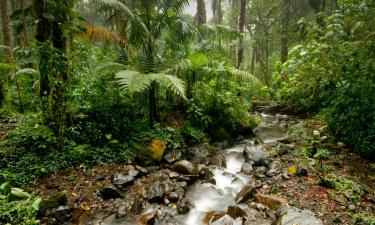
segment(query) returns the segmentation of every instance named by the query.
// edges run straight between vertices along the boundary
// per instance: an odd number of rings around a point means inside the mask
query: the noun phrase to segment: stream
[[[207,214],[211,212],[225,212],[231,206],[237,206],[244,211],[250,211],[249,207],[245,204],[237,204],[236,197],[243,188],[251,183],[254,183],[254,178],[240,171],[246,161],[245,157],[247,149],[259,150],[261,144],[254,144],[254,138],[250,139],[246,139],[240,142],[247,144],[239,144],[227,149],[222,150],[218,153],[223,155],[225,159],[225,163],[226,167],[209,166],[210,171],[214,174],[213,179],[215,180],[215,184],[199,181],[189,187],[185,197],[194,205],[187,216],[185,225],[206,225],[208,221],[205,221]],[[283,139],[287,138],[286,128],[278,124],[274,117],[262,113],[263,122],[255,131],[256,136],[265,144],[271,144]],[[236,225],[243,225],[243,218],[239,219],[235,219],[231,224]]]
[[[95,197],[98,206],[85,211],[82,206],[76,206],[72,214],[66,215],[62,213],[62,218],[69,218],[69,222],[61,223],[71,225],[210,225],[271,225],[278,219],[277,225],[289,225],[293,224],[308,225],[322,225],[321,221],[315,218],[311,211],[289,207],[284,200],[270,195],[262,195],[259,191],[269,188],[271,178],[275,184],[283,178],[283,173],[276,163],[271,161],[268,152],[264,146],[275,146],[282,140],[287,138],[287,127],[292,123],[299,122],[282,115],[273,116],[261,114],[262,120],[261,124],[254,130],[255,136],[247,138],[239,138],[233,147],[222,149],[211,154],[201,146],[188,151],[192,154],[185,157],[179,151],[169,155],[171,165],[163,168],[154,170],[131,165],[124,166],[123,172],[118,173],[112,172],[112,180],[96,181],[92,184],[101,188],[96,192]],[[283,214],[277,218],[275,213],[285,206]],[[58,221],[64,221],[56,217]]]

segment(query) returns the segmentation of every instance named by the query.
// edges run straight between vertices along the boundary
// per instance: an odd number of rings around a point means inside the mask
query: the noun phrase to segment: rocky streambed
[[[213,225],[319,225],[324,223],[315,214],[321,209],[314,208],[314,212],[308,209],[309,205],[290,203],[289,197],[294,197],[288,188],[291,179],[290,170],[285,164],[281,156],[295,147],[293,140],[289,140],[287,133],[288,127],[301,121],[280,115],[274,116],[262,115],[263,121],[259,127],[254,130],[256,136],[248,138],[239,137],[237,142],[233,147],[221,149],[210,153],[204,145],[197,146],[191,149],[185,154],[177,150],[171,152],[164,157],[165,164],[159,167],[140,167],[131,163],[110,167],[105,170],[84,171],[84,177],[70,188],[59,186],[49,188],[67,190],[59,193],[59,200],[55,195],[43,201],[56,203],[42,211],[45,216],[41,219],[42,224],[95,225]],[[305,169],[297,167],[294,176],[306,177],[309,172]],[[280,150],[276,154],[269,150],[274,147]],[[303,194],[305,187],[301,186]]]

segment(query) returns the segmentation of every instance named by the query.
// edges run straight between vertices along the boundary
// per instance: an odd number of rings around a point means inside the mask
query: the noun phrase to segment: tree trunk
[[[254,74],[255,69],[255,65],[256,53],[255,46],[253,46],[252,54],[251,63],[250,70],[251,74]]]
[[[4,45],[9,47],[12,48],[12,44],[10,30],[9,20],[8,5],[8,0],[0,0],[1,8],[2,23],[3,39],[3,43]],[[9,50],[7,50],[7,53],[9,54],[12,52]]]
[[[25,47],[29,47],[30,43],[29,42],[28,29],[27,27],[26,16],[24,12],[23,17],[23,25],[22,29],[23,35],[23,42]],[[25,4],[24,0],[20,0],[20,7],[23,9],[25,9]]]
[[[47,18],[43,17],[46,13],[47,15],[45,1],[43,0],[34,0],[34,8],[36,19],[38,20],[36,38],[37,41],[42,44],[49,40],[51,35],[51,27]],[[46,48],[41,48],[40,53],[39,60],[40,82],[40,97],[44,97],[49,95],[50,91],[49,76],[48,77],[49,70],[48,66],[49,62],[49,55]]]
[[[239,26],[239,30],[241,34],[240,40],[239,40],[238,59],[237,64],[237,68],[241,68],[243,63],[244,53],[244,36],[243,38],[244,32],[245,23],[246,5],[246,1],[248,0],[241,0],[240,5],[240,9]]]
[[[18,30],[16,25],[14,25],[12,31],[13,29],[13,37],[14,47],[19,46],[20,46],[21,40],[19,30]],[[15,11],[20,9],[20,0],[14,0],[12,1],[11,2],[11,7],[12,11]]]
[[[205,1],[203,0],[197,0],[197,20],[199,25],[204,24],[207,22],[206,12],[205,5]]]
[[[157,89],[157,85],[154,81],[151,85],[149,92],[149,107],[150,113],[149,111],[150,125],[151,127],[157,122],[159,121],[157,110],[157,99],[156,95]]]
[[[4,86],[5,82],[2,80],[0,80],[0,108],[1,108],[5,100],[5,95]]]
[[[288,55],[288,34],[289,28],[290,8],[290,0],[282,0],[283,13],[282,24],[281,44],[280,53],[281,57],[280,59],[282,64],[283,64],[287,61]]]
[[[231,12],[232,14],[230,20],[230,25],[232,29],[237,30],[239,26],[238,23],[239,22],[238,17],[238,8],[237,8],[239,0],[231,0]],[[236,46],[232,43],[231,42],[229,50],[229,54],[231,58],[234,65],[237,65],[237,46]]]

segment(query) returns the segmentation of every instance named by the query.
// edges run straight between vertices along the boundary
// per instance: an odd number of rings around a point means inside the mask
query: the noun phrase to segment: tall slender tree
[[[197,0],[197,18],[198,24],[205,24],[207,22],[207,18],[205,5],[205,1],[203,0]]]
[[[289,32],[290,14],[290,8],[291,4],[290,0],[282,0],[281,3],[282,9],[281,28],[281,37],[280,50],[280,54],[281,58],[280,59],[282,64],[286,62],[288,55],[288,46],[289,38],[288,40],[289,35],[288,30]]]
[[[239,41],[239,45],[237,61],[237,67],[239,68],[241,67],[243,63],[244,53],[244,36],[245,18],[246,10],[247,0],[241,0],[240,4],[240,8],[239,25],[239,31],[241,34]]]
[[[12,43],[10,30],[9,19],[8,4],[8,0],[0,0],[1,10],[2,25],[3,35],[3,43],[4,45],[9,47],[12,48]],[[8,53],[11,53],[9,52],[11,51],[7,50]]]
[[[20,7],[23,11],[22,24],[22,29],[23,43],[25,47],[28,47],[30,45],[29,42],[28,28],[27,23],[25,10],[26,6],[25,4],[25,0],[20,0]]]

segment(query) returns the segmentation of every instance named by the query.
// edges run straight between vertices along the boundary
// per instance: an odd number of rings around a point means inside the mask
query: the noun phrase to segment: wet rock
[[[280,173],[281,167],[281,163],[278,161],[274,161],[270,163],[268,173],[267,171],[267,176],[271,177],[276,175],[276,174]]]
[[[106,184],[100,191],[101,197],[105,200],[119,198],[123,197],[122,196],[122,195],[119,191],[115,186],[111,184]]]
[[[138,165],[135,165],[135,169],[136,169],[142,173],[143,174],[147,174],[148,172],[148,170]]]
[[[117,214],[118,216],[125,217],[126,215],[133,214],[138,214],[143,210],[144,206],[144,201],[143,199],[138,197],[139,196],[127,195],[123,201],[121,203],[121,207],[118,209]]]
[[[254,221],[247,221],[243,224],[246,225],[272,225],[272,221],[264,219],[258,219]]]
[[[298,166],[297,173],[296,172],[297,176],[307,176],[308,175],[308,171],[306,169],[299,167]]]
[[[54,215],[58,222],[63,223],[67,222],[71,217],[71,209],[67,206],[59,206],[55,211]]]
[[[175,163],[174,164],[171,169],[176,172],[187,175],[197,175],[197,170],[195,166],[190,162],[186,160],[182,160]]]
[[[246,217],[246,212],[239,207],[237,206],[229,206],[227,210],[227,214],[233,218],[236,219],[240,217]]]
[[[308,210],[301,210],[297,208],[293,207],[284,207],[280,213],[280,217],[278,219],[275,223],[275,225],[292,225],[296,224],[301,225],[323,225],[323,222],[315,217],[312,211]]]
[[[257,202],[261,203],[261,204],[265,205],[269,208],[275,211],[279,210],[279,209],[282,205],[287,203],[286,200],[275,196],[263,194],[258,193],[257,195],[256,193],[256,198]]]
[[[247,162],[251,162],[254,166],[266,166],[267,164],[267,160],[269,156],[268,153],[259,147],[257,146],[254,146],[250,147],[246,147],[244,151],[244,155]]]
[[[155,224],[155,221],[157,217],[157,211],[153,210],[150,210],[146,212],[141,215],[137,218],[137,221],[139,225],[151,225]]]
[[[182,154],[182,152],[178,150],[172,150],[172,151],[168,153],[164,156],[164,160],[169,163],[173,163],[179,160],[181,160]]]
[[[210,164],[218,167],[222,167],[225,168],[226,166],[226,161],[225,156],[221,154],[218,154],[210,158],[209,159]]]
[[[169,190],[169,183],[167,182],[155,182],[157,183],[153,183],[148,190],[148,193],[147,198],[149,201],[156,202],[160,202]]]
[[[185,214],[189,212],[192,207],[193,209],[193,206],[191,202],[185,198],[182,198],[179,202],[178,200],[177,207],[177,212],[180,214]]]
[[[98,221],[98,223],[89,223],[92,224],[109,225],[134,225],[135,223],[135,219],[131,218],[119,218],[119,217],[115,215],[112,215],[106,218],[102,221]]]
[[[248,185],[243,188],[242,189],[237,195],[235,199],[236,203],[240,203],[245,202],[251,199],[253,199],[256,193],[256,191],[255,187],[251,186],[252,185]]]
[[[209,224],[214,225],[234,225],[235,220],[230,216],[229,215],[225,215],[215,221],[214,221]]]
[[[68,198],[66,192],[60,192],[52,196],[42,200],[40,204],[40,208],[39,213],[41,215],[43,215],[48,211],[58,207],[58,206],[62,206],[67,205],[68,201]]]
[[[138,176],[139,172],[139,171],[134,169],[130,169],[126,174],[122,173],[115,174],[113,178],[113,184],[114,184],[118,187],[124,187],[129,184],[135,180],[136,176]]]
[[[255,135],[264,143],[268,144],[270,143],[274,143],[278,141],[286,139],[288,136],[286,132],[286,129],[280,126],[276,125],[271,125],[267,126],[259,126],[255,129],[254,130]]]
[[[199,174],[201,178],[202,179],[206,181],[209,181],[213,179],[214,175],[210,169],[203,165],[199,165],[198,169],[199,173]]]
[[[241,168],[241,172],[248,175],[253,171],[253,168],[251,164],[249,163],[244,163]]]

